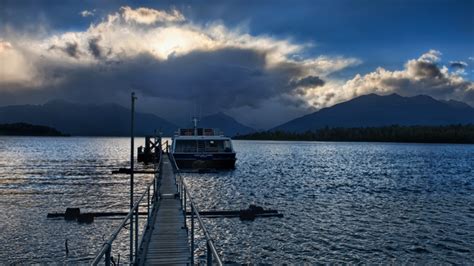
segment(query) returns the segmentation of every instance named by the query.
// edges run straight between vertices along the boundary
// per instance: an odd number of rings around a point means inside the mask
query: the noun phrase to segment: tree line
[[[307,131],[303,133],[297,133],[281,131],[265,131],[244,135],[237,135],[234,139],[253,140],[283,140],[306,141],[343,141],[366,142],[404,142],[427,143],[474,143],[474,124],[460,125],[426,126],[404,126],[396,125],[377,127],[355,127],[351,128],[335,127],[325,127],[315,131]]]
[[[69,136],[53,128],[46,126],[27,124],[29,123],[12,123],[10,124],[0,124],[0,135],[19,136]]]

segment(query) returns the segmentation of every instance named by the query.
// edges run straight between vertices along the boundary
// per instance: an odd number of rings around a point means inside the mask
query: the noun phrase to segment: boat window
[[[225,140],[224,143],[224,151],[227,152],[231,152],[232,150],[231,141],[229,140]]]
[[[199,149],[199,151],[210,152],[231,152],[232,150],[231,146],[230,141],[226,140],[206,140],[204,141],[199,141],[203,143],[200,145],[199,146],[203,148],[205,150]]]
[[[219,152],[219,140],[207,140],[209,141],[205,141],[205,151],[208,152]]]
[[[176,143],[175,152],[196,152],[197,148],[197,144],[196,140],[176,140]]]

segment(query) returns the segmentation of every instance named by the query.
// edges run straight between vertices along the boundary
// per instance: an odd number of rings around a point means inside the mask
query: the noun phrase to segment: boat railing
[[[205,226],[203,221],[199,213],[199,210],[195,203],[193,198],[186,185],[179,169],[174,158],[173,153],[169,155],[177,174],[178,191],[180,196],[181,204],[185,216],[187,212],[187,203],[188,201],[191,209],[190,213],[191,215],[191,229],[190,231],[191,235],[190,239],[191,253],[191,265],[194,265],[195,235],[195,222],[194,221],[196,217],[199,226],[202,231],[206,241],[206,255],[207,265],[211,265],[216,264],[220,266],[224,264],[223,263],[218,253],[213,240]],[[186,218],[185,220],[185,227],[187,228]]]
[[[151,219],[151,207],[159,201],[159,188],[158,175],[155,174],[153,181],[148,184],[145,190],[133,206],[133,207],[119,225],[105,242],[100,250],[96,255],[90,265],[97,265],[103,262],[107,266],[111,265],[111,262],[116,264],[112,257],[112,253],[113,243],[124,228],[132,222],[133,222],[136,229],[139,225],[139,212],[141,203],[146,200],[147,214],[145,228],[149,227]],[[134,254],[134,257],[130,259],[131,264],[135,264],[138,254],[138,243],[141,243],[143,238],[143,233],[147,230],[143,230],[140,242],[138,239],[139,235],[137,230],[135,234],[132,233],[135,245],[135,249],[131,246],[131,254]],[[161,166],[162,160],[161,151],[160,153],[158,166]],[[158,171],[162,167],[158,167]],[[134,221],[132,221],[132,217],[134,217]],[[136,253],[132,253],[134,249]]]

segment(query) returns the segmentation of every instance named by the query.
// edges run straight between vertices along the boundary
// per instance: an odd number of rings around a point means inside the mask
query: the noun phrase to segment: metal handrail
[[[105,254],[105,264],[110,266],[110,259],[112,244],[115,240],[120,232],[131,218],[134,215],[138,215],[138,210],[141,202],[145,197],[145,195],[149,195],[151,186],[155,187],[154,188],[153,193],[153,200],[154,198],[156,203],[158,193],[158,187],[155,185],[157,180],[156,175],[150,184],[148,184],[145,190],[124,219],[123,219],[121,223],[115,230],[108,239],[103,245],[103,246],[97,254],[91,264],[95,266],[99,264],[101,260]],[[145,227],[148,226],[150,215],[150,209],[148,205],[147,219],[147,223]],[[160,152],[160,157],[158,165],[161,165],[162,155]]]
[[[177,171],[179,178],[179,183],[181,187],[179,192],[185,192],[184,199],[184,207],[183,209],[186,213],[186,196],[190,202],[191,208],[191,213],[192,217],[196,216],[199,225],[204,234],[206,241],[208,252],[208,258],[207,265],[213,265],[212,258],[213,257],[209,257],[209,248],[216,261],[217,265],[222,266],[223,263],[216,249],[212,238],[208,232],[199,213],[199,210],[194,202],[194,200],[187,187],[182,176],[179,168],[177,165],[173,155],[171,153],[170,156]],[[192,255],[194,258],[194,250],[192,250]],[[191,228],[194,228],[193,224]],[[194,236],[194,232],[193,234],[192,238]],[[194,239],[191,240],[194,242]]]

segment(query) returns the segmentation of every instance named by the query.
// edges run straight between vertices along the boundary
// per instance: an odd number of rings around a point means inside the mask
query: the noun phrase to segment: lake
[[[234,141],[238,159],[235,171],[200,174],[185,174],[186,181],[201,210],[242,209],[254,204],[277,210],[284,214],[284,218],[258,218],[252,222],[243,222],[235,218],[204,219],[224,260],[228,262],[247,263],[440,263],[474,264],[474,145],[302,142],[262,141]],[[47,212],[63,212],[68,207],[80,207],[82,211],[127,211],[129,182],[128,175],[112,175],[110,171],[128,166],[129,150],[129,139],[80,137],[56,138],[40,137],[0,137],[0,263],[52,262],[85,263],[94,256],[121,218],[97,218],[93,224],[80,224],[59,219],[46,219]],[[128,254],[128,229],[114,248],[124,260]],[[136,174],[137,194],[141,193],[152,176]],[[65,239],[68,240],[69,256],[65,254]],[[143,145],[143,139],[136,138],[136,145]],[[137,168],[150,168],[137,163]]]

